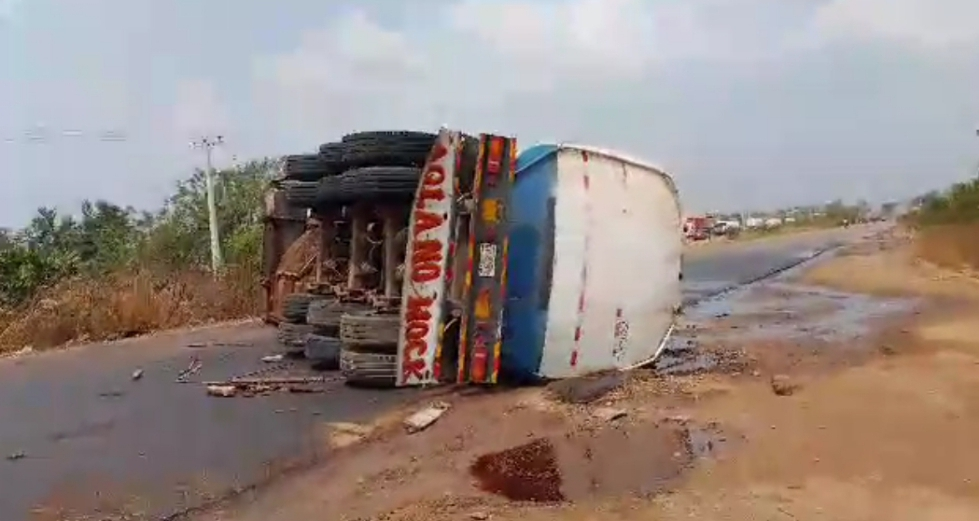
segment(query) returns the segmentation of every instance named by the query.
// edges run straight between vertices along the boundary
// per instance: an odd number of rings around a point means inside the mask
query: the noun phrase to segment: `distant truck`
[[[714,225],[713,219],[706,216],[690,216],[685,219],[683,226],[683,232],[685,237],[689,240],[696,241],[709,239]]]
[[[349,382],[387,386],[405,386],[450,383],[494,384],[502,380],[519,381],[562,378],[608,369],[627,369],[656,359],[672,330],[679,305],[682,238],[679,198],[671,177],[654,166],[612,151],[573,145],[538,145],[517,156],[516,139],[492,135],[473,138],[445,129],[429,140],[425,156],[419,156],[421,133],[374,133],[370,139],[344,137],[355,160],[366,154],[384,166],[342,165],[344,172],[326,175],[317,181],[280,181],[277,211],[266,229],[268,320],[278,322],[283,343],[308,352],[310,338],[318,347],[335,346],[340,369]],[[296,206],[309,206],[309,217],[300,226]],[[390,164],[412,160],[420,166]],[[347,147],[323,145],[330,151]]]

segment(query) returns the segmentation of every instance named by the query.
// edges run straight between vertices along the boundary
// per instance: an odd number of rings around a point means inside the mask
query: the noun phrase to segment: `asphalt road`
[[[262,325],[250,324],[157,335],[152,337],[0,360],[0,481],[0,520],[13,521],[32,519],[72,519],[72,515],[98,512],[104,520],[125,510],[159,518],[196,506],[234,487],[247,486],[275,473],[276,466],[313,460],[322,444],[318,424],[336,421],[359,421],[411,397],[411,391],[385,392],[350,389],[338,384],[327,394],[279,394],[248,399],[207,398],[201,385],[175,383],[175,379],[194,356],[204,364],[195,380],[219,380],[262,369],[261,357],[275,350],[274,331]],[[692,251],[685,260],[685,299],[690,302],[780,269],[817,250],[867,234],[867,228],[854,229]],[[136,368],[145,371],[140,381],[130,379]]]
[[[874,224],[849,227],[845,229],[832,229],[738,243],[733,243],[717,248],[707,246],[702,248],[694,247],[685,254],[683,295],[686,306],[692,305],[700,300],[739,286],[764,278],[805,261],[824,251],[874,234],[886,229],[887,224]]]

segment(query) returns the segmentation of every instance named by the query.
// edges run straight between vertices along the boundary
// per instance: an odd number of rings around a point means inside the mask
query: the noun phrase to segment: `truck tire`
[[[344,155],[346,147],[344,143],[332,142],[320,145],[319,150],[319,157],[327,175],[334,175],[344,172],[348,167],[344,160]]]
[[[301,181],[317,181],[328,173],[327,168],[321,160],[319,154],[287,155],[283,164],[283,173],[285,179]]]
[[[368,347],[373,351],[382,352],[396,352],[401,323],[400,314],[380,314],[373,311],[361,311],[363,312],[347,313],[342,316],[340,323],[340,337],[344,344],[349,346]]]
[[[321,179],[318,185],[315,200],[315,207],[320,208],[343,205],[349,203],[348,198],[341,185],[341,180],[342,176],[332,176]]]
[[[318,369],[325,370],[335,370],[339,368],[341,343],[340,340],[334,337],[320,335],[313,333],[307,335],[304,350],[305,358],[313,362]]]
[[[317,198],[319,182],[287,180],[282,183],[284,189],[287,202],[292,206],[298,208],[309,208],[314,206]]]
[[[340,371],[347,383],[356,386],[383,388],[394,388],[397,380],[397,354],[385,354],[359,350],[354,349],[345,345],[340,352]]]
[[[310,303],[323,297],[314,294],[304,293],[294,293],[285,296],[283,302],[283,317],[288,322],[296,324],[305,324]]]
[[[372,131],[349,134],[341,138],[344,145],[344,161],[349,168],[353,168],[369,166],[409,166],[420,167],[424,165],[428,155],[437,139],[437,135],[425,132],[403,131]]]
[[[326,333],[329,336],[334,336],[339,333],[341,318],[345,313],[358,312],[365,310],[367,306],[365,304],[341,302],[333,299],[318,299],[310,303],[307,311],[306,322],[314,326],[320,334]]]
[[[341,197],[348,203],[365,201],[374,202],[403,202],[412,200],[416,193],[421,173],[421,168],[397,166],[377,166],[353,169],[339,176]]]
[[[300,324],[281,322],[278,328],[278,341],[291,352],[301,351],[305,349],[306,343],[306,337],[313,332],[313,326],[306,324]]]

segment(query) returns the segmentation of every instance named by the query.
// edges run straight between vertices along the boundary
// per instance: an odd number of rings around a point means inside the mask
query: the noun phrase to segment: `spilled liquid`
[[[515,501],[550,502],[572,501],[592,497],[630,495],[652,496],[669,490],[675,481],[697,460],[712,457],[728,440],[716,426],[700,427],[667,422],[662,424],[634,425],[627,428],[606,428],[593,432],[582,431],[569,433],[565,437],[541,438],[498,452],[483,454],[469,467],[481,490]]]
[[[479,482],[483,490],[517,501],[556,502],[565,500],[562,490],[562,476],[558,466],[557,458],[554,446],[546,439],[537,439],[532,442],[502,451],[481,456],[473,463],[470,469]]]

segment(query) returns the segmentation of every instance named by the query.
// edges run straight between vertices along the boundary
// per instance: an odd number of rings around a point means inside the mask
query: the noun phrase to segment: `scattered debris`
[[[621,387],[626,381],[626,374],[617,370],[612,370],[579,377],[557,380],[548,386],[549,393],[562,402],[579,404],[590,403]]]
[[[320,393],[327,390],[321,385],[329,380],[323,376],[285,376],[283,377],[269,377],[261,378],[251,377],[234,378],[230,380],[218,381],[209,381],[203,382],[207,389],[209,394],[214,394],[213,389],[219,388],[223,389],[230,388],[235,389],[235,394],[245,397],[252,397],[276,391],[286,391],[292,393]],[[231,396],[222,393],[220,396]]]
[[[186,383],[189,377],[199,372],[203,365],[199,358],[197,356],[193,356],[187,368],[182,371],[178,374],[177,381],[181,383]]]
[[[262,357],[260,361],[267,363],[271,363],[280,362],[284,360],[284,355],[280,354],[270,355]]]
[[[250,342],[227,342],[207,341],[205,342],[194,342],[186,344],[186,348],[192,348],[196,349],[214,347],[248,347],[254,344]]]
[[[412,434],[426,429],[436,422],[451,406],[445,402],[437,402],[413,414],[404,420],[404,424],[409,434]]]
[[[684,425],[690,423],[692,419],[691,415],[679,414],[668,416],[664,418],[667,422],[678,423],[676,424]]]
[[[111,389],[111,390],[100,392],[98,396],[105,398],[115,398],[124,396],[125,392],[121,390],[117,389]]]
[[[372,433],[374,429],[373,427],[352,423],[338,422],[329,424],[330,429],[329,442],[332,448],[338,449],[352,445],[361,441]]]
[[[33,353],[34,349],[32,346],[28,345],[11,354],[11,356],[17,357],[20,356],[27,355]]]
[[[204,382],[205,385],[230,385],[238,386],[271,385],[306,384],[323,383],[327,380],[322,376],[285,376],[283,377],[258,377],[236,378],[224,381],[218,381]]]
[[[237,392],[237,388],[232,385],[207,385],[207,394],[211,396],[224,397],[231,397],[235,396]]]
[[[239,342],[210,342],[208,345],[212,347],[249,347],[255,345],[250,342],[237,341]]]
[[[469,518],[476,521],[483,521],[488,520],[490,516],[487,513],[483,512],[472,512],[474,513],[470,513]]]
[[[7,455],[6,459],[10,461],[13,461],[25,458],[26,457],[26,453],[22,451],[17,451]]]
[[[794,382],[786,375],[779,375],[772,376],[770,383],[772,389],[775,394],[779,396],[788,396],[793,394],[798,390],[800,386]]]
[[[891,356],[897,354],[897,349],[893,346],[889,344],[883,344],[879,346],[879,351],[883,354],[887,356]]]
[[[131,379],[135,381],[138,380],[142,378],[144,373],[143,369],[137,369],[131,374]]]
[[[319,393],[324,392],[324,389],[321,387],[309,384],[293,384],[287,386],[287,390],[291,393]]]
[[[593,416],[598,419],[605,422],[610,422],[629,415],[626,409],[607,407],[600,407],[593,412]]]

